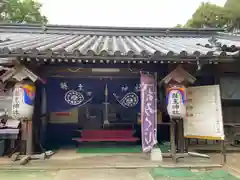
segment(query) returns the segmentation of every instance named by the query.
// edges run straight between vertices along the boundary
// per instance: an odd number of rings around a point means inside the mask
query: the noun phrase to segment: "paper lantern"
[[[32,118],[34,107],[34,102],[36,90],[35,86],[33,84],[26,82],[22,82],[16,84],[13,90],[12,110],[12,117],[15,119],[20,120],[24,119],[27,120],[31,120]]]
[[[167,111],[170,117],[173,118],[184,118],[186,115],[185,99],[186,91],[184,86],[172,86],[167,89]]]

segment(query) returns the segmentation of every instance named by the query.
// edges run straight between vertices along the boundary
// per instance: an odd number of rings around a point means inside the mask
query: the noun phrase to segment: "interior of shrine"
[[[41,105],[41,110],[37,108],[39,112],[35,112],[35,115],[40,114],[45,114],[39,129],[40,138],[40,144],[46,149],[72,148],[85,149],[82,147],[116,147],[137,147],[138,151],[141,152],[141,107],[140,82],[140,69],[120,68],[63,68],[65,69],[58,68],[54,70],[48,67],[46,73],[48,76],[46,85],[40,84],[37,88],[36,104]],[[158,85],[157,92],[157,139],[159,144],[170,141],[169,118],[166,108],[166,103],[165,90],[164,86],[159,85],[164,76],[163,70],[158,76],[157,81]],[[194,85],[199,85],[214,84],[214,78],[198,76]]]
[[[92,147],[101,146],[110,147],[114,146],[123,147],[138,147],[140,153],[141,151],[141,107],[140,84],[140,76],[139,71],[122,68],[93,68],[95,69],[67,68],[64,73],[61,70],[49,73],[45,87],[41,84],[38,93],[44,93],[40,96],[36,96],[36,102],[40,103],[42,107],[42,113],[48,115],[44,116],[45,120],[41,125],[40,131],[41,137],[41,143],[44,148],[51,149],[56,149],[66,147]],[[168,126],[169,119],[165,112],[158,111],[158,141],[169,141],[169,130]],[[164,101],[164,89],[158,89],[158,101]]]

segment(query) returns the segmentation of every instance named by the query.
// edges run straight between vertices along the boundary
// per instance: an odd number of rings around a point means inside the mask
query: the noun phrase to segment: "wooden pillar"
[[[226,149],[225,142],[223,139],[221,142],[221,154],[222,158],[221,159],[221,163],[222,165],[226,164],[226,160],[227,162],[226,157]]]
[[[175,134],[175,121],[171,119],[170,126],[170,136],[171,150],[171,155],[173,160],[176,161],[176,149]]]
[[[183,129],[183,121],[181,118],[178,122],[178,132],[177,130],[178,134],[178,149],[180,153],[184,153],[185,149],[185,143]]]
[[[26,152],[26,147],[27,133],[27,126],[26,121],[22,120],[21,123],[21,137],[20,152],[21,154],[25,154]]]
[[[33,152],[33,138],[32,133],[33,135],[32,130],[32,121],[27,121],[27,134],[26,149],[26,155],[31,155]]]
[[[22,138],[21,137],[22,143],[21,148],[21,152],[27,155],[31,155],[33,152],[33,145],[32,140],[33,142],[32,131],[32,121],[24,120],[23,120],[21,124],[21,128]]]

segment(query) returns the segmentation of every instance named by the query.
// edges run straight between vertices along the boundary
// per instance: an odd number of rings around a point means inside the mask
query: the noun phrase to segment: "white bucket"
[[[151,152],[151,160],[154,161],[162,161],[162,153],[160,149],[161,148],[153,148]]]

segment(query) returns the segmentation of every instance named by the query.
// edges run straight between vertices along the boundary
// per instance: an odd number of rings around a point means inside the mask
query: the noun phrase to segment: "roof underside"
[[[197,58],[195,59],[210,57],[230,57],[239,55],[240,45],[240,38],[238,37],[228,36],[223,33],[219,33],[214,29],[206,29],[202,30],[196,29],[189,30],[179,29],[164,29],[128,28],[94,27],[51,26],[44,28],[42,28],[36,25],[0,25],[0,57],[15,56],[19,57],[54,58],[107,58],[111,59],[118,58],[134,59],[141,58],[159,60],[165,58]]]

